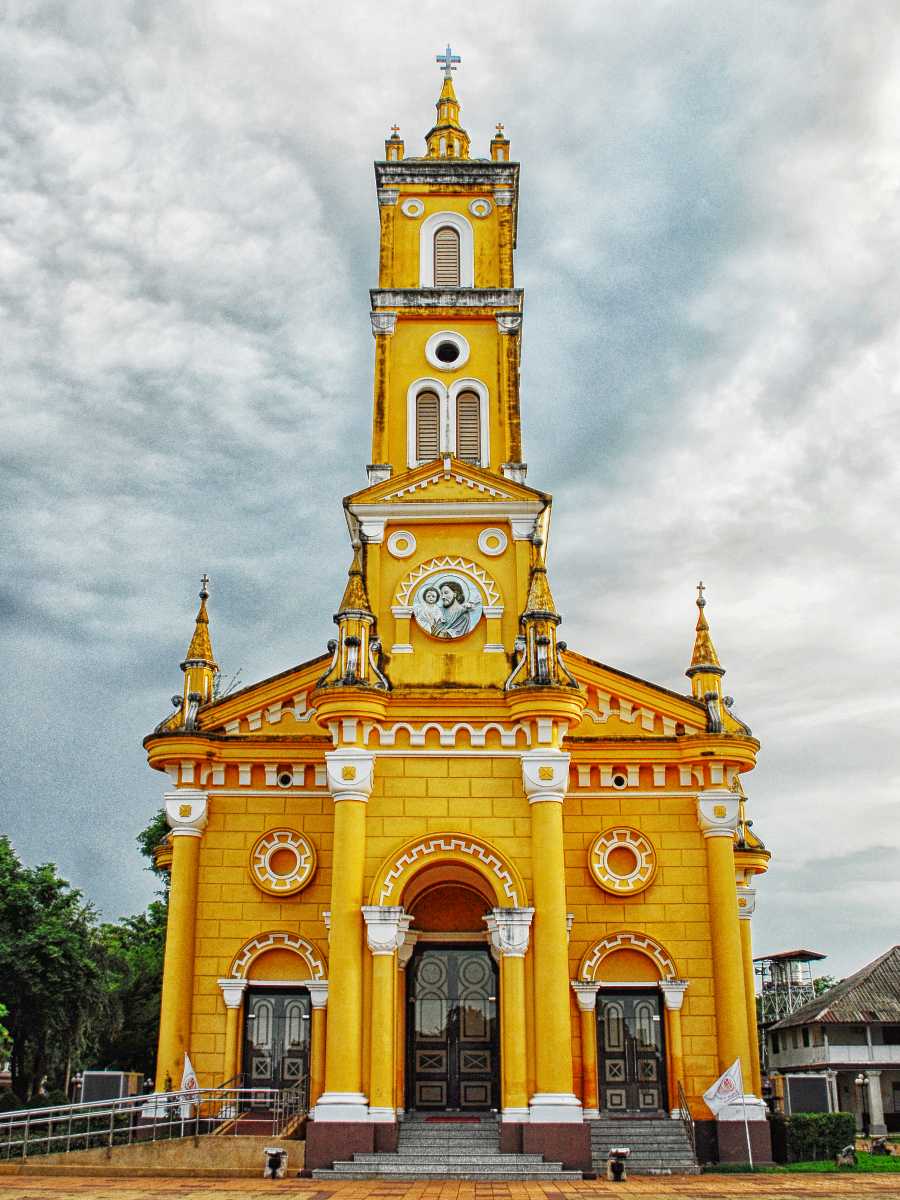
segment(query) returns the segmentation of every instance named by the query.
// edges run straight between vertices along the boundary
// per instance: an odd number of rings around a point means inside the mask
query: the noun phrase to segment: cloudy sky
[[[807,945],[830,955],[822,969],[842,975],[900,939],[900,774],[897,624],[900,167],[900,33],[895,5],[864,0],[647,0],[643,3],[312,3],[307,0],[8,0],[0,33],[0,354],[2,358],[2,659],[6,668],[1,824],[27,863],[50,859],[110,917],[141,909],[154,891],[133,840],[159,804],[166,781],[146,767],[140,741],[171,707],[204,569],[213,577],[213,640],[224,673],[251,682],[322,651],[348,562],[340,496],[362,485],[369,451],[372,348],[366,290],[375,282],[377,215],[371,166],[393,121],[419,154],[441,80],[433,58],[449,39],[464,58],[455,81],[475,154],[485,154],[494,122],[503,120],[522,171],[517,282],[527,290],[522,396],[530,482],[556,495],[550,568],[569,643],[595,658],[685,690],[698,577],[707,582],[708,613],[737,710],[764,743],[748,787],[756,827],[776,853],[760,892],[754,939],[759,952]]]

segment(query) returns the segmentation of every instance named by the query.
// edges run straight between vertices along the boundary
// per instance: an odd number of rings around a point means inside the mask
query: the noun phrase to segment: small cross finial
[[[209,595],[209,588],[210,578],[205,572],[201,579],[201,586],[200,599],[207,599]]]
[[[452,79],[452,71],[457,69],[456,64],[461,63],[461,56],[453,54],[450,45],[448,44],[444,53],[436,56],[436,62],[443,67],[445,79]]]
[[[496,125],[496,133],[498,138],[502,138],[504,133],[504,129],[505,127],[503,123],[499,122]]]
[[[395,124],[390,127],[393,139],[399,137],[399,131],[400,127]]]
[[[701,579],[697,586],[698,596],[697,603],[698,607],[704,607],[706,603],[703,593],[706,589]]]

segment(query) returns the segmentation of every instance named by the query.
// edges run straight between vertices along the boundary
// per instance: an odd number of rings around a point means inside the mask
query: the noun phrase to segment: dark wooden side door
[[[600,1092],[600,1107],[603,1112],[658,1113],[667,1107],[662,1014],[659,991],[599,992],[597,1009]]]
[[[410,964],[408,998],[407,1107],[424,1111],[488,1111],[499,1108],[499,1051],[496,965],[485,947],[449,947],[424,945],[417,948]]]
[[[246,1086],[260,1088],[292,1088],[308,1077],[310,1036],[310,999],[307,991],[250,989],[246,1003],[243,1067]]]

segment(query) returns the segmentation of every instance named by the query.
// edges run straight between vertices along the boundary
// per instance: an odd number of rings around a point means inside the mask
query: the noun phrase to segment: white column
[[[865,1074],[868,1086],[870,1124],[869,1131],[873,1136],[887,1133],[884,1113],[881,1086],[881,1070],[866,1070]]]

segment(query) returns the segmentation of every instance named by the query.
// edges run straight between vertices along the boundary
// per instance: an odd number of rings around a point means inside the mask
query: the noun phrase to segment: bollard
[[[607,1153],[607,1170],[606,1174],[609,1181],[618,1183],[627,1180],[626,1161],[630,1154],[630,1149],[625,1147],[612,1147]]]
[[[277,1179],[285,1178],[287,1173],[288,1151],[278,1147],[266,1147],[264,1151],[265,1161],[264,1178]]]

